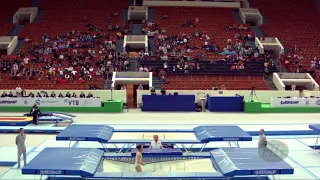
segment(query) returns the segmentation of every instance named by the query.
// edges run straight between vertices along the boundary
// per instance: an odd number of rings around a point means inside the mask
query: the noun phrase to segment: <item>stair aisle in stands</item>
[[[152,86],[157,90],[161,90],[162,88],[162,84],[160,78],[156,76],[155,76],[153,77],[152,78]]]
[[[124,39],[122,38],[118,38],[116,41],[116,50],[120,52],[123,52],[123,47]]]
[[[243,23],[239,14],[239,10],[233,10],[232,13],[235,19],[238,24],[243,24]]]
[[[132,35],[141,35],[142,33],[142,24],[133,24],[132,27]]]
[[[271,89],[272,90],[278,90],[274,84],[273,81],[273,77],[271,74],[268,78],[264,78],[264,79]]]
[[[45,10],[44,9],[40,9],[39,8],[38,13],[33,22],[34,23],[35,23],[39,22],[41,17],[45,12]]]
[[[18,36],[22,29],[23,29],[24,25],[18,25],[14,27],[8,34],[8,36]]]
[[[151,22],[155,22],[155,10],[152,8],[148,8],[148,20],[147,21]]]
[[[251,26],[252,29],[256,35],[256,36],[260,37],[264,37],[265,35],[262,29],[258,26]]]
[[[129,63],[130,63],[128,67],[127,71],[138,71],[138,67],[140,66],[137,58],[131,57],[129,57]]]
[[[33,0],[31,6],[29,7],[38,7],[40,3],[40,0]]]
[[[18,43],[16,47],[12,53],[14,55],[18,54],[23,46],[24,42],[24,38],[19,38],[18,41]]]
[[[128,9],[122,9],[121,14],[121,18],[120,18],[122,22],[127,22],[128,20]]]

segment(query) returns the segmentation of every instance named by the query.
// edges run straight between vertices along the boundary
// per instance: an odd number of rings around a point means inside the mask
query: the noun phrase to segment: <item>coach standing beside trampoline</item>
[[[30,115],[31,113],[33,117],[33,124],[38,125],[38,118],[39,112],[41,115],[41,112],[37,105],[37,103],[35,103],[34,106],[33,105],[30,111]]]
[[[258,144],[258,148],[266,148],[267,146],[267,139],[264,133],[264,129],[260,129],[260,132]]]
[[[26,148],[25,144],[26,136],[24,133],[24,129],[22,128],[20,128],[19,133],[16,137],[15,144],[17,145],[18,153],[18,168],[20,168],[20,161],[21,155],[23,155],[24,165],[25,167],[26,163]]]

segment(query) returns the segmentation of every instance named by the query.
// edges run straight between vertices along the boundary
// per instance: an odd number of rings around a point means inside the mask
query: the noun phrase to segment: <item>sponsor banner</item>
[[[320,99],[318,98],[272,98],[271,101],[271,106],[274,107],[320,107]]]
[[[69,106],[78,107],[101,107],[101,98],[20,98],[16,97],[18,98],[0,98],[0,106],[26,106],[30,107],[34,105],[34,103],[37,103],[39,107],[71,107]]]

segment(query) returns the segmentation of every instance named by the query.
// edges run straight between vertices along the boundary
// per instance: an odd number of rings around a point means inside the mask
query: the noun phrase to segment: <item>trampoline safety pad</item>
[[[22,169],[22,174],[30,174],[53,175],[76,175],[86,177],[92,177],[100,167],[103,160],[103,156],[104,152],[102,150],[87,148],[46,148],[42,151],[33,159],[25,166]]]

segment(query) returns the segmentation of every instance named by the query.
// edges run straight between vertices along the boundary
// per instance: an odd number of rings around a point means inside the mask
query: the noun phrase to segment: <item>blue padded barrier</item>
[[[316,133],[320,133],[320,124],[312,124],[314,125],[309,125],[309,128],[316,132]]]
[[[201,144],[204,143],[199,140],[184,140],[168,139],[164,139],[160,141],[164,144]],[[109,140],[108,143],[120,144],[123,143],[129,143],[146,144],[150,144],[150,139],[133,139],[123,140],[119,139],[121,140]]]
[[[107,143],[111,138],[113,133],[114,128],[106,125],[98,125],[78,124],[72,124],[65,129],[56,136],[56,140],[61,140],[80,141],[94,141],[103,143]]]
[[[84,148],[46,148],[42,151],[25,166],[22,169],[22,174],[31,174],[54,175],[73,175],[77,176],[90,177],[94,175],[102,163],[103,157],[104,152],[100,150],[96,149]]]
[[[242,96],[211,96],[207,95],[207,109],[211,112],[243,112],[243,103],[244,97]]]
[[[217,149],[210,152],[212,157],[212,161],[215,167],[225,176],[233,177],[234,176],[262,175],[286,174],[294,174],[294,169],[284,161],[275,162],[273,161],[267,161],[261,158],[258,152],[258,148],[246,148],[242,149],[238,148],[220,148],[222,149]],[[278,156],[266,148],[270,157]]]
[[[177,155],[173,154],[169,157],[177,157],[192,158],[190,159],[195,158],[211,158],[211,156],[209,152],[204,152],[206,153],[200,152],[202,153],[193,152],[195,153],[184,153]],[[112,153],[108,152],[104,154],[104,158],[108,159],[111,158],[133,158],[132,154],[130,153],[131,154],[125,153]],[[216,148],[211,148],[211,150],[214,149],[218,149]],[[144,152],[146,150],[145,148]]]
[[[142,104],[143,104],[141,108],[142,111],[195,111],[195,95],[143,95],[142,98]]]
[[[169,132],[186,133],[192,133],[194,132],[193,129],[116,129],[115,128],[114,133],[119,132],[137,132],[141,133],[152,132],[156,133],[157,132],[163,132],[161,133]]]
[[[199,126],[194,128],[194,133],[197,138],[198,139],[202,142],[206,143],[214,141],[252,141],[252,137],[247,133],[237,126]]]
[[[145,156],[170,156],[174,155],[175,156],[179,155],[182,156],[183,152],[179,149],[144,149],[142,153],[144,157]],[[139,149],[132,149],[131,152],[131,156],[135,156],[138,150]]]

